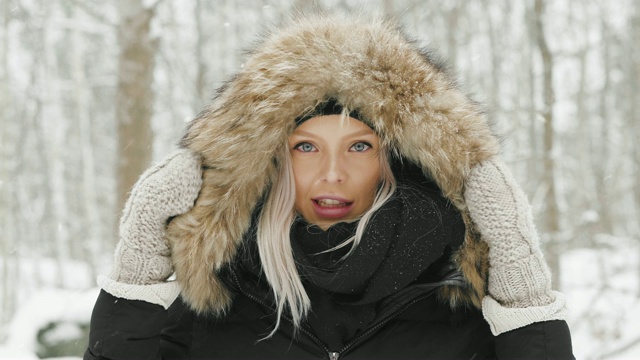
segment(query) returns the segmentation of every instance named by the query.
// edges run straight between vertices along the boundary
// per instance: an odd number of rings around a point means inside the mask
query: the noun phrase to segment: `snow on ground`
[[[562,271],[563,291],[566,295],[571,313],[569,324],[572,333],[574,352],[577,359],[640,359],[640,296],[640,244],[634,239],[606,237],[600,236],[601,249],[580,249],[565,253],[562,258]],[[634,346],[628,346],[637,342]]]
[[[0,359],[23,360],[35,360],[39,358],[32,352],[13,348],[6,346],[0,345]]]
[[[31,359],[37,351],[37,332],[53,322],[60,322],[64,324],[48,335],[57,338],[52,340],[61,340],[78,338],[78,327],[71,324],[82,323],[88,323],[94,304],[99,292],[97,288],[83,291],[73,290],[47,289],[38,291],[30,300],[23,304],[15,315],[9,326],[8,339],[0,351],[0,358],[4,358],[3,350],[9,355],[14,356],[8,358],[23,359]]]
[[[47,340],[60,340],[74,338],[78,331],[77,323],[88,323],[94,304],[99,292],[94,283],[89,266],[84,263],[76,261],[65,261],[61,264],[50,258],[13,258],[11,263],[5,265],[0,260],[0,265],[15,269],[18,283],[16,296],[18,307],[10,323],[4,328],[0,328],[0,334],[4,335],[4,343],[0,344],[0,359],[37,359],[37,332],[52,322],[61,322],[62,326],[49,333]]]

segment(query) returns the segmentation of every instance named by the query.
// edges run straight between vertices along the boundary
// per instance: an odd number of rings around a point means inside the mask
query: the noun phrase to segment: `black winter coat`
[[[101,291],[92,316],[90,341],[84,359],[298,359],[573,359],[569,330],[565,321],[553,321],[537,323],[494,337],[479,310],[465,307],[454,310],[437,298],[435,290],[443,284],[462,285],[460,274],[453,270],[438,282],[413,284],[383,303],[376,319],[368,329],[362,332],[340,349],[331,349],[305,324],[296,336],[289,321],[285,320],[271,339],[259,340],[270,332],[275,321],[274,310],[265,294],[253,293],[245,283],[253,279],[245,274],[230,271],[223,278],[236,292],[233,304],[227,315],[218,319],[197,315],[180,298],[166,311],[160,306],[140,301],[120,299]]]

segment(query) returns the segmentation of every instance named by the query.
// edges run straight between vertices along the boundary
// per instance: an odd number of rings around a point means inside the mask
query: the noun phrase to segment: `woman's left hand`
[[[525,195],[513,178],[507,166],[497,157],[474,166],[466,180],[465,191],[465,199],[471,217],[481,234],[482,238],[489,246],[489,295],[483,301],[483,312],[495,335],[536,322],[551,320],[565,320],[567,313],[563,294],[551,290],[551,275],[542,253],[534,223],[530,206]]]

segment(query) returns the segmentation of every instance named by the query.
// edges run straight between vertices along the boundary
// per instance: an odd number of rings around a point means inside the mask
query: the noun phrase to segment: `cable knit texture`
[[[566,319],[567,313],[564,296],[551,290],[551,275],[542,253],[533,220],[531,208],[524,193],[516,183],[508,168],[501,160],[495,158],[483,162],[473,167],[467,179],[465,191],[465,199],[472,219],[489,247],[489,294],[483,301],[483,312],[495,335],[521,327],[535,322]]]
[[[178,284],[164,283],[173,272],[170,247],[166,238],[166,225],[170,218],[187,212],[193,206],[202,185],[201,161],[199,157],[187,149],[180,149],[171,154],[162,162],[150,168],[142,175],[133,188],[125,206],[120,222],[119,238],[114,257],[114,268],[107,280],[103,279],[101,287],[112,295],[129,299],[143,300],[163,305],[172,303],[179,292]]]

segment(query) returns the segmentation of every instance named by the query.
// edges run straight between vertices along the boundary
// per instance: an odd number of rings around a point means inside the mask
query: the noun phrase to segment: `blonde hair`
[[[290,153],[288,148],[284,147],[283,161],[280,165],[280,174],[273,183],[260,215],[257,227],[257,242],[260,258],[265,276],[273,291],[277,308],[277,320],[274,328],[264,339],[273,336],[279,327],[284,310],[289,307],[295,332],[298,330],[302,319],[306,316],[311,306],[310,300],[305,290],[297,270],[291,247],[290,231],[296,216],[295,205],[295,183]],[[393,194],[396,188],[396,182],[392,172],[387,151],[380,150],[379,156],[381,164],[380,184],[372,205],[360,218],[355,235],[337,247],[329,250],[334,250],[352,244],[351,248],[345,258],[351,254],[360,242],[367,224],[372,218],[374,214]]]

